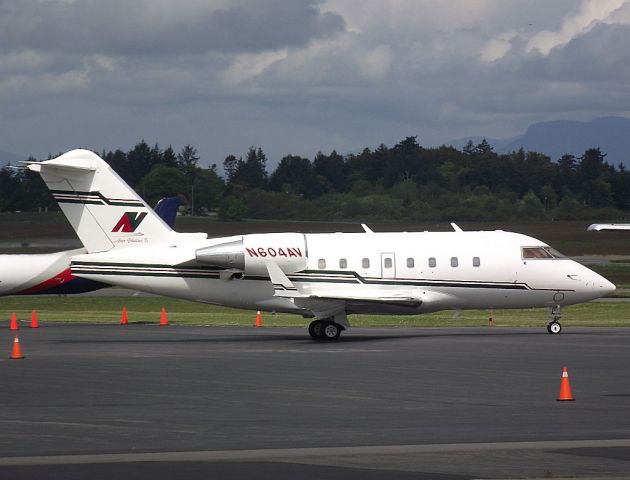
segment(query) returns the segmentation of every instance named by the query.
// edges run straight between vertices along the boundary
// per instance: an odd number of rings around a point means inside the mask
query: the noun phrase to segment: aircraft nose
[[[616,286],[614,284],[603,277],[600,276],[601,280],[600,285],[600,287],[604,293],[604,295],[607,295],[614,292],[616,290]]]
[[[594,293],[598,294],[599,298],[605,296],[615,291],[616,290],[616,286],[605,278],[597,273],[592,272],[590,276],[588,284],[592,289]]]

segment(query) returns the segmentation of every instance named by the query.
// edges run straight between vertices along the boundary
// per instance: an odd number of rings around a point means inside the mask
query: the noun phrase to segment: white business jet
[[[294,313],[312,319],[308,331],[314,339],[334,340],[349,326],[348,315],[355,313],[410,315],[449,309],[471,309],[547,307],[551,309],[550,333],[560,333],[560,307],[588,301],[615,291],[614,285],[593,271],[565,257],[541,241],[524,235],[500,231],[464,232],[455,225],[455,232],[375,233],[365,226],[365,233],[304,234],[300,233],[251,234],[209,239],[205,233],[177,233],[165,224],[129,186],[97,154],[84,150],[73,150],[55,159],[27,165],[29,169],[39,172],[88,252],[71,258],[72,274],[87,279],[167,296],[239,308]]]

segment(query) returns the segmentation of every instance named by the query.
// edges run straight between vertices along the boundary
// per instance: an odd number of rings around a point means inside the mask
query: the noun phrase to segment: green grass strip
[[[254,325],[255,312],[161,297],[37,296],[15,296],[0,298],[0,319],[8,324],[11,312],[15,311],[20,321],[29,322],[32,309],[37,310],[39,322],[119,323],[122,307],[126,306],[130,323],[150,322],[159,323],[161,307],[166,307],[169,323],[175,324],[243,326]],[[412,316],[366,315],[351,315],[350,320],[353,326],[370,327],[403,326],[426,327],[488,326],[488,315],[487,310],[467,310],[456,319],[451,311]],[[562,323],[567,326],[589,326],[606,327],[630,326],[630,302],[594,302],[564,308]],[[545,325],[549,318],[548,309],[519,309],[515,310],[495,310],[494,324],[498,326],[529,327],[540,327]],[[263,313],[264,326],[306,326],[310,321],[297,315]]]

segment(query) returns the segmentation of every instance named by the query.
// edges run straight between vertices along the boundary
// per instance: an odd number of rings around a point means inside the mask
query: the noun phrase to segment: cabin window
[[[343,258],[339,260],[339,268],[345,269],[346,267],[347,269],[347,259]]]
[[[428,266],[431,268],[435,268],[436,266],[436,258],[432,257],[431,256],[428,260]]]
[[[319,259],[318,262],[318,268],[321,269],[325,269],[326,267],[326,260],[324,259]]]
[[[392,259],[390,258],[385,258],[384,261],[384,268],[391,269],[393,264],[392,263]]]
[[[480,265],[480,257],[473,257],[472,261],[473,267],[479,267]]]
[[[411,258],[407,258],[406,263],[407,267],[410,268],[414,268],[415,265],[414,258],[409,257]]]
[[[458,267],[458,258],[456,257],[451,257],[450,262],[451,267]]]
[[[370,262],[369,258],[363,258],[362,261],[362,267],[365,268],[369,268],[370,266]]]
[[[522,247],[522,259],[556,259],[565,258],[565,256],[556,250],[550,247],[546,246],[542,246],[538,247]]]

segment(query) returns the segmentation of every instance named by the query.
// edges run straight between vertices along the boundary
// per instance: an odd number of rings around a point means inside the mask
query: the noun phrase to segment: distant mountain
[[[27,156],[20,155],[10,152],[0,150],[0,169],[9,163],[16,165],[19,161],[26,160]]]
[[[507,153],[522,148],[547,154],[555,161],[565,154],[582,155],[586,149],[599,147],[602,152],[607,154],[606,159],[609,163],[616,164],[622,163],[630,168],[630,119],[623,117],[603,117],[587,122],[564,120],[535,123],[531,125],[523,135],[506,139],[496,139],[486,138],[498,153]],[[457,139],[447,143],[459,149],[471,139],[476,145],[484,137],[470,137],[462,139]]]

